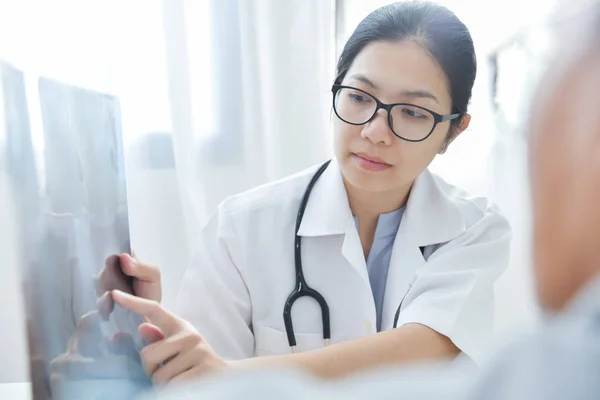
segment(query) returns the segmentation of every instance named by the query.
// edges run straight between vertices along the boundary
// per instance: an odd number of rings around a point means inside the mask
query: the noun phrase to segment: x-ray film
[[[0,159],[7,189],[3,197],[15,211],[5,224],[15,243],[13,262],[22,275],[29,348],[30,368],[34,399],[130,399],[150,385],[141,367],[139,353],[142,343],[136,330],[142,319],[111,303],[107,291],[116,288],[131,291],[131,281],[120,271],[119,254],[130,253],[126,184],[119,105],[116,97],[43,78],[32,78],[7,64],[0,64],[1,81],[2,127],[0,141]]]

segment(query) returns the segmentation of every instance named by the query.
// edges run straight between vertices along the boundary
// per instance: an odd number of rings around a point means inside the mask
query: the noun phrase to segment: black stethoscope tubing
[[[309,286],[306,281],[303,272],[301,252],[301,238],[298,234],[299,230],[311,192],[318,180],[329,165],[331,161],[331,159],[319,167],[311,179],[303,195],[298,209],[295,228],[294,247],[295,279],[295,287],[287,299],[284,305],[283,316],[288,343],[294,353],[297,344],[293,326],[291,312],[295,301],[302,297],[308,297],[312,298],[319,304],[321,311],[323,329],[322,332],[324,341],[324,345],[327,345],[331,337],[330,313],[328,305],[324,297],[317,291]],[[402,303],[402,300],[395,315],[393,327],[396,328]]]

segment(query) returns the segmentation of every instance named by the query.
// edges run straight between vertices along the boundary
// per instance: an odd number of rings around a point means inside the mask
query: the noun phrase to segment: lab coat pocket
[[[290,354],[291,350],[288,343],[286,331],[282,331],[266,326],[255,326],[254,330],[255,344],[255,355],[260,356]],[[324,341],[321,333],[295,333],[296,340],[297,344],[296,348],[296,352],[301,352],[318,349],[324,347]],[[342,334],[332,334],[329,343],[332,344],[342,342],[346,340],[346,335]]]

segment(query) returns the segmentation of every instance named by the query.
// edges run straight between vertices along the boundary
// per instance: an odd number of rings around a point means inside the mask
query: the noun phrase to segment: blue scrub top
[[[375,304],[377,321],[377,332],[381,331],[383,303],[389,266],[395,237],[403,215],[405,208],[403,207],[399,209],[388,213],[379,215],[373,242],[368,256],[366,261],[369,278]],[[355,221],[358,228],[358,220],[355,216]]]

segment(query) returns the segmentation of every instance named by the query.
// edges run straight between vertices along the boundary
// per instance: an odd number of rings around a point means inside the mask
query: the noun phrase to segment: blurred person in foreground
[[[570,21],[568,32],[562,32],[558,56],[539,87],[530,121],[530,169],[534,231],[534,267],[539,302],[549,317],[540,331],[500,353],[475,379],[445,368],[378,372],[331,384],[314,381],[312,377],[289,372],[260,372],[221,376],[217,379],[159,394],[159,398],[235,398],[242,395],[252,398],[420,398],[495,399],[600,399],[600,206],[600,86],[600,1],[588,1],[579,16]],[[150,316],[158,325],[174,316],[161,309],[146,309],[128,297],[116,292],[115,300],[125,306],[135,304],[137,310]]]

